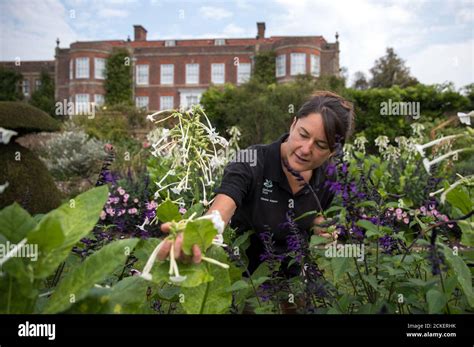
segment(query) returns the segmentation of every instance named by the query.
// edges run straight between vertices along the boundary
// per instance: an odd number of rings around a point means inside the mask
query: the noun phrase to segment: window
[[[225,39],[215,39],[215,46],[221,46],[225,45]]]
[[[96,79],[105,79],[105,59],[101,58],[95,58],[94,67],[95,65],[95,70],[94,74]]]
[[[306,54],[304,53],[292,53],[291,56],[291,75],[306,74]]]
[[[137,65],[136,68],[136,77],[137,79],[136,84],[139,85],[148,85],[149,81],[149,65]]]
[[[165,47],[171,47],[176,46],[176,41],[174,40],[166,40],[165,43]]]
[[[161,67],[161,76],[160,81],[161,79],[161,84],[173,84],[174,82],[174,65],[172,64],[162,64]]]
[[[69,78],[71,81],[74,77],[73,76],[73,61],[71,58],[69,65]]]
[[[22,91],[25,96],[29,96],[30,92],[29,80],[23,80],[22,85]]]
[[[251,70],[251,64],[249,63],[239,63],[237,67],[237,83],[239,84],[247,82],[250,78]]]
[[[319,76],[320,74],[320,56],[318,55],[313,55],[312,53],[311,58],[311,74],[315,76]]]
[[[207,89],[198,88],[200,89],[191,89],[187,88],[187,89],[179,91],[179,104],[181,108],[187,109],[191,108],[192,105],[196,105],[200,102],[202,95],[205,91]]]
[[[144,108],[148,110],[149,100],[148,96],[140,96],[136,97],[136,107],[140,108]]]
[[[104,105],[104,96],[100,94],[95,94],[94,99],[94,103],[95,101],[96,106],[100,106]]]
[[[75,76],[76,74],[76,79],[83,78],[89,78],[89,58],[76,58],[76,71]]]
[[[35,82],[35,90],[38,90],[41,86],[41,79],[36,79]]]
[[[174,107],[174,97],[172,96],[161,96],[160,99],[160,110],[166,110],[173,109]]]
[[[76,114],[88,114],[89,112],[89,94],[76,94],[75,96],[76,100],[75,111]]]
[[[225,64],[212,64],[211,67],[211,79],[212,83],[219,84],[223,84],[225,81]]]
[[[186,64],[186,84],[198,84],[199,82],[199,64]]]
[[[281,77],[286,75],[286,55],[278,55],[276,59],[276,77]]]

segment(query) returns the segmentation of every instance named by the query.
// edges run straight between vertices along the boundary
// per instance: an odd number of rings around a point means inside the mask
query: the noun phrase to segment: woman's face
[[[290,128],[289,136],[284,145],[283,155],[286,159],[291,167],[297,171],[301,172],[315,169],[320,166],[329,158],[331,154],[324,130],[323,120],[321,114],[317,113],[311,113],[305,117],[298,119],[295,118],[293,123]]]

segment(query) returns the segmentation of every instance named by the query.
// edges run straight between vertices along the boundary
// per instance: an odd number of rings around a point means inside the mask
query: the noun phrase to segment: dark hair
[[[355,114],[352,103],[346,100],[340,96],[334,93],[326,91],[316,91],[307,102],[306,101],[298,111],[296,115],[296,119],[301,119],[313,113],[318,113],[322,115],[325,133],[329,147],[332,152],[335,149],[336,143],[340,143],[342,147],[345,142],[351,135],[353,131]]]

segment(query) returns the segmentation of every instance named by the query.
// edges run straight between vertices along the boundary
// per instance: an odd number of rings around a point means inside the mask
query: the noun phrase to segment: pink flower
[[[120,195],[124,195],[125,194],[125,190],[122,188],[120,187],[116,190],[118,191]]]
[[[399,208],[397,208],[395,212],[396,212],[397,216],[402,214],[402,210]]]
[[[425,206],[421,206],[420,209],[420,210],[424,215],[426,212],[427,211]]]
[[[404,218],[403,220],[405,224],[409,224],[409,218]]]
[[[128,210],[128,213],[131,214],[135,214],[139,211],[135,208],[132,208]]]
[[[147,148],[150,147],[150,143],[146,142],[143,143],[143,148]]]
[[[396,218],[398,219],[396,220],[402,220],[403,216],[402,218],[401,214],[397,214]]]
[[[115,213],[114,209],[110,208],[107,208],[106,211],[106,213],[110,215],[110,216],[114,216],[115,214]]]
[[[140,201],[136,198],[132,201],[134,201],[134,203],[138,203]]]
[[[179,213],[184,214],[188,211],[184,208],[182,207],[180,208],[179,209]]]
[[[100,215],[100,219],[103,220],[105,220],[106,216],[106,212],[102,210]]]

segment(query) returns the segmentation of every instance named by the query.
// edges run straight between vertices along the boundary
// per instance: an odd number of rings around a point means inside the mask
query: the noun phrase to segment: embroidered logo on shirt
[[[270,188],[274,187],[273,186],[273,184],[271,180],[267,179],[265,179],[264,186],[269,189]]]

